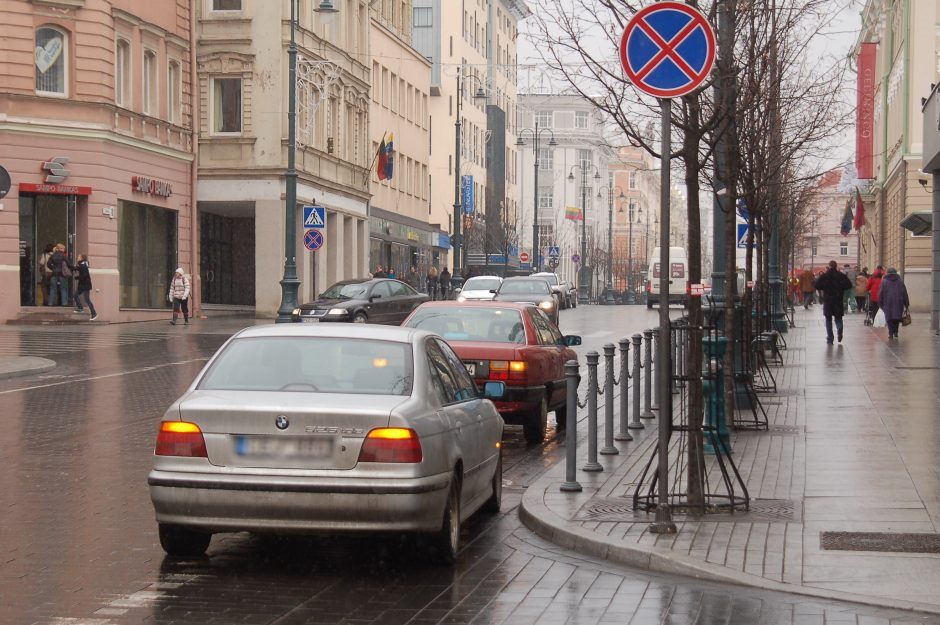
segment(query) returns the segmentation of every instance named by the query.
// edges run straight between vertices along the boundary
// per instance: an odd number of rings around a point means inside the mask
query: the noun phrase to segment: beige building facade
[[[22,1],[0,0],[5,52],[0,57],[0,164],[9,171],[13,187],[0,202],[0,291],[0,320],[43,318],[68,312],[75,281],[68,279],[66,302],[62,302],[55,288],[57,309],[50,308],[49,282],[40,267],[44,251],[52,244],[63,243],[73,261],[82,253],[89,257],[93,287],[91,295],[101,322],[166,318],[168,283],[178,265],[191,272],[196,263],[198,243],[193,215],[193,179],[192,18],[189,0],[154,0],[145,4],[128,0]]]
[[[285,176],[288,158],[288,124],[290,0],[197,0],[198,28],[199,159],[198,210],[202,240],[199,275],[204,306],[253,310],[258,317],[273,317],[281,301],[280,281],[285,260]],[[297,104],[297,239],[294,243],[298,276],[301,281],[298,300],[309,301],[336,281],[368,273],[368,230],[369,170],[372,154],[369,138],[370,34],[369,6],[365,0],[336,2],[338,13],[317,13],[317,3],[301,0],[297,22],[298,69]],[[303,204],[326,207],[325,243],[318,251],[309,251],[303,245]]]
[[[649,258],[659,241],[659,213],[660,193],[658,162],[642,148],[627,146],[618,148],[616,157],[609,165],[614,191],[614,288],[619,291],[642,289],[647,275]]]
[[[931,196],[919,183],[922,152],[922,129],[921,98],[929,95],[931,84],[938,82],[938,52],[940,48],[940,3],[917,0],[867,0],[862,12],[862,27],[856,53],[863,43],[875,43],[877,51],[874,72],[873,131],[874,177],[867,193],[863,193],[867,225],[861,229],[861,263],[871,268],[880,264],[897,268],[902,274],[911,295],[911,308],[917,311],[929,310],[931,236],[916,236],[901,227],[902,220],[913,212],[930,210]]]

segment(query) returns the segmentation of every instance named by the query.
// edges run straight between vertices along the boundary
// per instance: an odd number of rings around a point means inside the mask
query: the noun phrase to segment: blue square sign
[[[321,206],[315,206],[305,205],[303,208],[303,229],[326,229],[326,224],[325,207]]]

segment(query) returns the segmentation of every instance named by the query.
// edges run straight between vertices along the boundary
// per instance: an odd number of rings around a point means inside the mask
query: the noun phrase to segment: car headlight
[[[347,314],[348,311],[346,309],[338,308],[333,308],[335,309],[330,309],[327,314],[330,315],[343,315]]]
[[[301,309],[299,308],[294,308],[292,312],[292,316],[301,316]]]
[[[465,302],[467,298],[462,295],[457,297],[457,301],[460,302]]]
[[[544,310],[550,311],[550,310],[554,309],[554,304],[553,302],[549,302],[545,301],[547,302],[541,302],[538,306]]]

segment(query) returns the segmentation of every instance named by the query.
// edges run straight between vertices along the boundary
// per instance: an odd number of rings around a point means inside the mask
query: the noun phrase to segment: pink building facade
[[[50,312],[47,293],[39,266],[44,251],[51,244],[65,244],[72,261],[81,253],[89,256],[93,286],[91,295],[101,321],[131,321],[166,317],[168,283],[178,265],[193,275],[198,258],[198,234],[193,223],[194,149],[191,78],[193,63],[190,0],[0,0],[0,13],[4,20],[5,51],[0,60],[0,165],[8,171],[13,185],[0,205],[0,322]],[[190,303],[200,301],[195,291]]]
[[[858,260],[858,233],[853,229],[846,235],[841,234],[842,223],[847,201],[851,201],[854,211],[854,199],[851,194],[838,191],[842,172],[834,170],[823,175],[819,182],[816,195],[805,213],[801,244],[796,251],[796,269],[810,268],[817,272],[825,269],[831,260],[836,260],[840,267],[847,264],[854,267]]]

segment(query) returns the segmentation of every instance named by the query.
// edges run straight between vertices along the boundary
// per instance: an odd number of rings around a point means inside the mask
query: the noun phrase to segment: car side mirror
[[[579,346],[582,344],[582,340],[581,336],[575,335],[565,335],[563,338],[564,346]]]
[[[505,385],[503,382],[495,381],[490,382],[486,382],[484,386],[483,393],[484,398],[493,400],[496,399],[501,399],[505,394]]]

